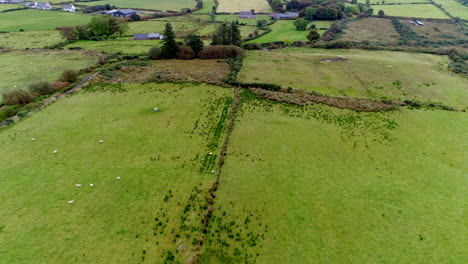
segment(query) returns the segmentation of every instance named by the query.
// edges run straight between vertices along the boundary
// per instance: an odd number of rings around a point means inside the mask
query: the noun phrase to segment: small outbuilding
[[[111,15],[117,17],[129,17],[134,14],[138,14],[137,13],[135,10],[129,9],[125,9],[123,10],[118,10],[112,13]]]
[[[72,4],[68,4],[63,6],[63,11],[66,12],[76,12],[76,7]]]
[[[279,19],[277,20],[286,19],[295,19],[299,17],[299,13],[295,12],[288,12],[286,13],[271,13],[270,16],[271,19]]]
[[[164,36],[159,33],[146,33],[144,34],[134,34],[134,40],[157,40],[164,39]]]
[[[256,15],[251,12],[240,12],[239,17],[241,19],[255,19],[256,17]]]

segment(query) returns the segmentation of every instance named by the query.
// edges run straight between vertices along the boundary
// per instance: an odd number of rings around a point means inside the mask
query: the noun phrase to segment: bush
[[[6,105],[24,105],[29,103],[33,101],[35,97],[34,96],[34,95],[27,91],[23,90],[11,90],[13,91],[8,91],[3,93],[2,96],[3,103]]]
[[[200,52],[198,56],[202,59],[217,59],[230,58],[241,57],[245,56],[243,51],[240,47],[232,45],[211,45],[213,46],[208,46],[204,47],[202,51]]]
[[[53,85],[53,89],[54,91],[58,91],[70,85],[70,83],[68,82],[54,82]]]
[[[195,58],[195,54],[193,50],[193,49],[186,45],[182,45],[184,46],[180,46],[178,51],[176,55],[176,58],[179,59],[184,59],[188,60],[189,59],[193,59]]]
[[[161,59],[161,51],[159,47],[155,46],[151,48],[150,49],[148,52],[148,57],[149,59],[156,60]]]
[[[250,50],[261,50],[262,48],[261,44],[253,42],[248,42],[250,43],[244,43],[243,47],[245,48],[243,49]]]
[[[325,48],[330,49],[350,49],[354,46],[353,45],[350,41],[345,41],[340,40],[336,41],[330,42],[326,44]]]
[[[140,21],[141,20],[141,16],[137,14],[132,14],[130,17],[132,21]]]
[[[0,109],[0,121],[13,116],[16,115],[21,108],[21,106],[19,105],[9,105],[11,106],[7,106]]]
[[[102,65],[106,64],[106,60],[104,56],[100,56],[98,60],[98,64]]]
[[[73,83],[74,82],[78,79],[78,72],[74,70],[65,70],[62,74],[61,78],[60,76],[60,81],[65,82]]]
[[[52,93],[53,91],[53,85],[50,83],[45,81],[41,81],[41,82],[34,83],[29,86],[29,90],[32,94],[33,93],[40,95],[47,95]]]

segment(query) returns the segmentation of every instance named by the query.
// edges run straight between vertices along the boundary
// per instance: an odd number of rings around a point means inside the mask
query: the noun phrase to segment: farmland
[[[184,252],[190,252],[192,239],[198,239],[200,232],[190,231],[200,225],[195,212],[202,203],[191,209],[192,196],[206,191],[213,180],[211,158],[216,158],[222,136],[215,131],[223,132],[224,120],[221,114],[229,110],[233,90],[204,85],[153,84],[143,85],[136,84],[121,86],[95,86],[84,92],[56,103],[14,127],[0,131],[0,178],[5,189],[0,194],[3,205],[0,209],[0,221],[2,228],[0,248],[2,262],[11,263],[30,263],[34,262],[63,263],[72,259],[76,262],[136,263],[144,259],[151,262],[163,262],[169,252],[177,254],[177,245],[185,243]],[[162,112],[152,113],[153,107],[159,107]],[[191,210],[183,211],[187,204]],[[75,204],[66,204],[73,199]],[[179,261],[187,256],[178,256]],[[204,202],[202,193],[200,199]]]
[[[80,48],[86,50],[94,50],[110,54],[116,53],[129,54],[135,54],[137,55],[146,54],[151,47],[156,46],[160,46],[161,42],[160,40],[135,40],[127,38],[118,38],[118,39],[103,41],[97,41],[79,40],[64,47],[73,49]]]
[[[0,12],[2,12],[6,10],[14,9],[19,8],[24,6],[17,4],[0,4]]]
[[[347,23],[345,33],[341,35],[341,38],[345,40],[356,41],[369,41],[374,43],[391,44],[398,44],[399,40],[399,35],[392,23],[390,19],[376,18],[366,18],[357,20]]]
[[[265,43],[279,41],[291,42],[296,41],[307,41],[307,35],[309,31],[305,30],[297,30],[293,24],[295,22],[291,20],[285,20],[283,21],[279,21],[268,27],[273,30],[269,33],[252,41],[259,43]],[[315,24],[317,28],[319,33],[322,34],[326,31],[324,28],[328,28],[332,23],[331,21],[314,21],[310,24]]]
[[[215,18],[216,21],[225,22],[225,21],[230,22],[235,21],[239,21],[240,24],[252,25],[256,26],[258,20],[267,20],[267,21],[271,18],[267,15],[258,15],[257,14],[256,19],[243,19],[239,18],[239,15],[217,15]]]
[[[0,38],[0,47],[17,49],[36,48],[40,48],[49,47],[58,44],[64,40],[60,37],[59,31],[26,31],[24,32],[19,32],[1,33]]]
[[[383,4],[384,1],[385,3],[386,4],[401,4],[420,3],[430,3],[430,0],[370,0],[370,2],[372,5],[376,5]],[[359,3],[366,4],[366,0],[358,0],[357,2]]]
[[[179,11],[183,8],[188,8],[193,9],[196,5],[195,0],[150,0],[152,1],[146,0],[107,0],[105,1],[99,1],[83,2],[83,4],[88,5],[103,5],[107,4],[114,5],[120,8],[135,8],[156,10],[167,11],[167,10],[174,11]]]
[[[385,15],[392,16],[412,17],[421,18],[436,18],[445,19],[450,18],[435,6],[431,4],[418,4],[414,5],[408,4],[406,5],[373,5],[372,8],[377,11],[382,9],[385,13]]]
[[[270,6],[266,0],[218,0],[219,4],[218,9],[217,7],[217,12],[222,13],[235,13],[249,11],[253,9],[257,12],[270,12],[271,10]]]
[[[215,215],[204,256],[205,263],[238,263],[242,262],[273,263],[463,263],[465,249],[459,241],[463,239],[463,231],[464,177],[468,168],[464,161],[468,139],[466,132],[468,121],[466,114],[435,111],[399,111],[386,114],[378,113],[362,114],[320,106],[301,107],[270,103],[256,99],[249,99],[240,109],[241,115],[234,130],[215,205]]]
[[[59,12],[35,10],[23,10],[19,11],[9,12],[0,14],[0,31],[20,31],[21,29],[27,31],[42,31],[51,30],[61,26],[72,26],[80,24],[85,24],[90,20],[90,16],[79,14],[75,14],[63,12]]]
[[[468,7],[463,5],[460,3],[454,0],[434,0],[435,3],[439,4],[450,14],[455,17],[459,17],[462,19],[468,19]]]
[[[286,87],[300,88],[334,95],[403,100],[408,99],[412,100],[440,102],[457,108],[466,108],[468,99],[466,81],[464,77],[447,73],[447,65],[448,61],[447,57],[424,54],[413,54],[401,52],[368,51],[358,50],[312,50],[289,48],[288,49],[269,51],[253,51],[248,53],[244,61],[244,66],[240,74],[240,80],[247,82],[260,82],[275,83]]]
[[[43,80],[49,81],[53,81],[57,79],[65,69],[72,69],[77,70],[85,68],[96,63],[97,58],[91,54],[87,54],[83,52],[71,51],[12,51],[0,53],[0,92],[13,89],[26,89],[30,83]]]

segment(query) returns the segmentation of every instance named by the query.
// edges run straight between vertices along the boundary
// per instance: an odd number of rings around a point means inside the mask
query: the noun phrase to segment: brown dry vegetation
[[[364,19],[359,19],[348,23],[346,28],[343,33],[341,38],[345,40],[356,41],[363,41],[367,40],[371,42],[376,42],[384,44],[389,44],[393,45],[398,44],[399,40],[399,34],[395,29],[390,19],[380,18],[366,18]]]

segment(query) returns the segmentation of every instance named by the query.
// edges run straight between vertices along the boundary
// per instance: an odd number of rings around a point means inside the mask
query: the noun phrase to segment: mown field
[[[272,25],[268,26],[273,30],[271,32],[251,41],[259,43],[265,43],[279,41],[289,42],[300,41],[308,41],[307,36],[309,32],[308,30],[297,30],[295,26],[293,25],[294,21],[292,20],[285,20],[281,21],[278,21]],[[310,24],[315,24],[317,28],[319,33],[322,34],[330,27],[333,22],[331,21],[314,21]]]
[[[399,43],[400,38],[399,34],[395,29],[390,19],[378,18],[367,18],[363,19],[358,19],[347,23],[343,33],[340,35],[340,39],[354,41],[368,41],[372,43],[376,43],[385,44],[395,45]]]
[[[0,93],[6,90],[19,89],[27,89],[28,85],[34,82],[43,80],[50,81],[54,81],[61,75],[64,70],[68,69],[79,70],[95,64],[98,58],[92,54],[88,54],[78,51],[51,51],[13,51],[0,53]]]
[[[85,24],[90,20],[90,16],[81,14],[77,14],[65,12],[60,12],[37,10],[25,10],[3,13],[0,16],[0,31],[20,31],[20,29],[27,31],[42,31],[51,30],[61,26],[72,26],[80,24]]]
[[[257,12],[271,12],[271,8],[266,0],[218,0],[219,4],[217,10],[218,13],[234,13],[250,11],[252,9],[253,9]]]
[[[16,4],[0,4],[0,12],[2,12],[6,10],[15,9],[20,7],[24,7],[24,5]]]
[[[256,19],[241,19],[240,20],[239,15],[216,15],[215,20],[216,21],[226,22],[239,21],[239,23],[243,24],[256,26],[257,25],[257,21],[262,20],[270,21],[270,17],[267,15],[258,15],[257,14]]]
[[[18,32],[0,33],[0,47],[16,49],[39,48],[49,47],[58,44],[63,41],[64,41],[61,37],[59,31],[32,31]]]
[[[405,110],[388,113],[359,113],[316,105],[299,107],[251,99],[243,103],[231,140],[215,203],[214,218],[206,244],[202,263],[413,263],[463,263],[466,255],[464,244],[464,215],[467,165],[465,159],[468,139],[466,131],[468,120],[467,114],[442,111],[419,111]]]
[[[166,11],[170,10],[171,11],[179,11],[184,8],[191,8],[189,9],[195,8],[196,4],[196,0],[106,0],[104,1],[98,1],[84,2],[79,4],[90,5],[103,5],[107,4],[114,5],[120,8],[135,8],[157,10]]]
[[[164,262],[173,260],[185,263],[191,254],[193,240],[198,241],[201,234],[201,218],[198,214],[206,208],[205,195],[214,179],[213,168],[217,157],[232,99],[232,90],[203,85],[154,84],[95,86],[84,92],[57,102],[17,125],[0,131],[0,178],[5,189],[0,194],[2,205],[0,209],[0,259],[6,263],[119,263]],[[151,110],[158,106],[162,111],[155,113]],[[183,245],[178,253],[178,245]],[[73,204],[66,203],[73,200]]]
[[[455,17],[458,17],[462,19],[468,19],[468,7],[463,5],[460,3],[454,0],[434,0],[435,3],[442,5],[443,8],[450,14]]]
[[[414,4],[416,5],[408,4],[404,5],[373,5],[372,7],[376,14],[379,10],[383,10],[387,16],[399,16],[406,17],[427,18],[436,18],[445,19],[450,18],[435,6],[431,4]]]
[[[396,52],[372,51],[356,50],[332,50],[289,48],[280,50],[267,51],[249,51],[244,60],[244,65],[240,73],[240,79],[245,82],[262,82],[279,84],[286,88],[289,87],[298,88],[336,95],[375,98],[385,98],[399,100],[413,100],[439,102],[453,107],[466,108],[468,100],[468,88],[464,77],[447,72],[448,57],[442,56]]]

